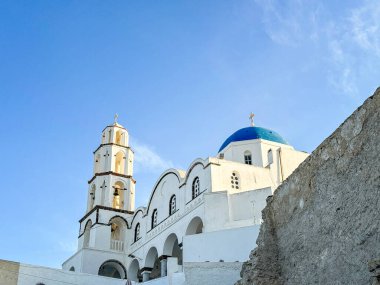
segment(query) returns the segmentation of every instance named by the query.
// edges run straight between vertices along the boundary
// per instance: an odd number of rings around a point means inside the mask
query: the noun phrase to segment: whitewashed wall
[[[47,285],[60,285],[64,284],[83,285],[125,285],[127,280],[123,280],[111,278],[88,274],[55,269],[38,266],[27,265],[25,264],[20,264],[19,272],[18,281],[17,285],[34,285],[40,283]],[[133,284],[137,284],[134,281]]]

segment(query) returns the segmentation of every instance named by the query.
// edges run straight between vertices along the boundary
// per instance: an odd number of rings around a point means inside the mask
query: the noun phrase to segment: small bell
[[[118,190],[116,187],[115,190],[113,194],[115,196],[119,196]]]

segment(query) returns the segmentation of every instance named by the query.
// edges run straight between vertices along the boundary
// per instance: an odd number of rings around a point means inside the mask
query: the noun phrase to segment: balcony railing
[[[111,240],[110,249],[112,250],[119,251],[123,251],[124,249],[124,242],[119,240]]]

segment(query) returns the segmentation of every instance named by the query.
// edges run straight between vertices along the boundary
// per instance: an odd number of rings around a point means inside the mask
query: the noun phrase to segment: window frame
[[[173,194],[170,199],[169,204],[169,216],[175,213],[176,211],[176,196],[177,195]]]
[[[151,220],[151,227],[152,229],[156,227],[158,224],[157,219],[158,221],[157,216],[158,214],[157,209],[154,209],[152,213]]]
[[[194,199],[200,195],[200,180],[198,176],[194,178],[192,185],[192,199]]]

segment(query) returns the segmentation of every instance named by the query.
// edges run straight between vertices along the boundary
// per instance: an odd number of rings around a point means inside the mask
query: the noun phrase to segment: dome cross
[[[254,126],[254,118],[255,114],[251,112],[249,116],[250,121],[250,125],[253,126]]]

